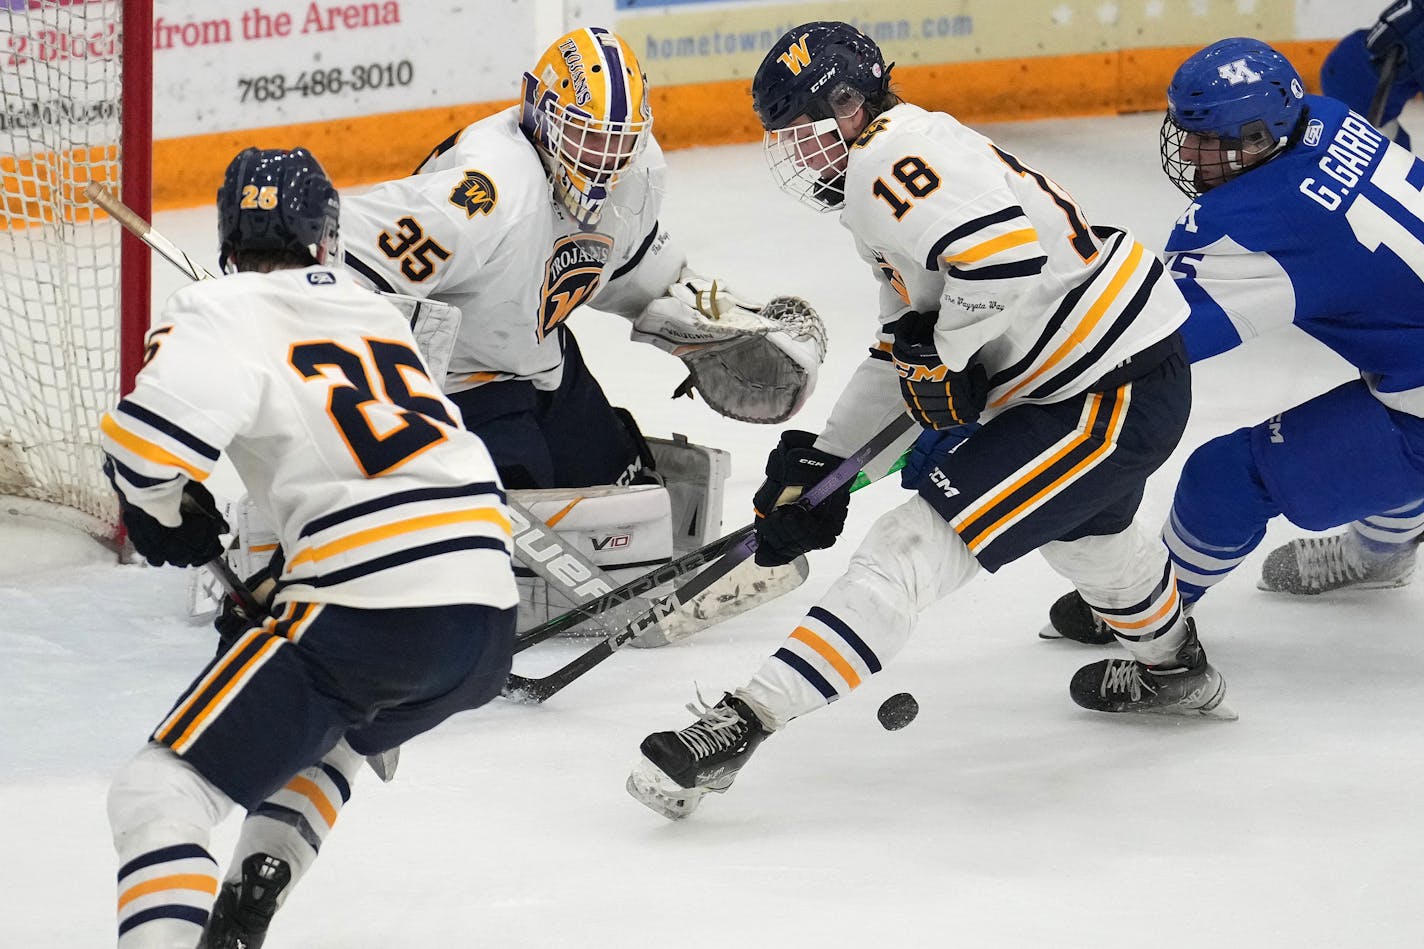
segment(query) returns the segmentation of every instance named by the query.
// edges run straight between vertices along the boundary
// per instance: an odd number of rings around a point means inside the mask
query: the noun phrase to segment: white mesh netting
[[[81,193],[88,180],[117,181],[120,132],[120,0],[65,3],[0,0],[0,24],[7,34],[0,83],[0,284],[0,506],[57,517],[106,538],[118,520],[113,493],[100,470],[101,456],[97,442],[99,417],[117,399],[119,347],[119,226],[103,215],[98,218]]]

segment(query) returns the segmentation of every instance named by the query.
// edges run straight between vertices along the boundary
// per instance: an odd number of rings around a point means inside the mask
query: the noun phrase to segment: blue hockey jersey
[[[1193,312],[1182,330],[1193,362],[1223,352],[1252,337],[1292,322],[1355,366],[1378,399],[1398,411],[1424,417],[1424,162],[1389,140],[1337,100],[1308,95],[1308,120],[1300,140],[1280,155],[1195,199],[1178,220],[1167,246],[1167,262]]]

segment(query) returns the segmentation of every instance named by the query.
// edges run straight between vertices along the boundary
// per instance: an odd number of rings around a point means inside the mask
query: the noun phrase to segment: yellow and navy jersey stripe
[[[1165,273],[1163,264],[1122,231],[1110,230],[1102,261],[1087,278],[1065,296],[1048,319],[1032,348],[1013,364],[995,372],[990,381],[993,391],[990,406],[1001,406],[1010,401],[1045,401],[1060,391],[1074,391],[1104,375],[1120,359],[1110,356],[1146,306]]]
[[[926,262],[926,270],[942,270],[955,279],[981,281],[1038,276],[1049,261],[1041,246],[1038,234],[1021,206],[1013,205],[970,220],[954,228],[939,238],[932,246]]]
[[[798,626],[774,657],[788,666],[814,687],[828,702],[833,701],[857,687],[870,675],[881,671],[882,663],[874,651],[848,624],[824,608],[817,606],[810,609],[802,625]]]
[[[345,584],[393,568],[459,551],[488,550],[509,554],[513,529],[503,506],[505,494],[496,482],[478,482],[472,484],[411,489],[368,499],[310,520],[299,530],[296,543],[289,548],[282,582],[324,588]]]
[[[150,487],[170,480],[180,474],[201,482],[210,475],[221,453],[219,449],[163,416],[140,405],[132,399],[124,398],[113,411],[104,413],[100,426],[105,439],[104,449],[113,459],[118,472],[137,487]]]
[[[1075,429],[1003,480],[999,489],[965,508],[950,523],[972,553],[978,556],[997,538],[1023,521],[1074,482],[1105,461],[1116,449],[1131,402],[1131,385],[1124,385],[1114,390],[1089,395]]]

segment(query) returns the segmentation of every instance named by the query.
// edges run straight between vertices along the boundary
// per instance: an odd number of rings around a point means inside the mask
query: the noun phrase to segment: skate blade
[[[700,788],[686,789],[669,779],[663,771],[643,756],[628,777],[625,787],[629,794],[645,806],[669,820],[682,820],[694,812],[707,792]]]
[[[1264,579],[1258,578],[1256,587],[1259,591],[1293,597],[1305,597],[1328,596],[1332,594],[1369,590],[1397,589],[1409,585],[1413,579],[1411,575],[1386,580],[1374,581],[1365,581],[1329,589],[1296,592],[1268,584]]]

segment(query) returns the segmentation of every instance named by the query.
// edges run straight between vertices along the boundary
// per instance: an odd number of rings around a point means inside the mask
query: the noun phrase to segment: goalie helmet
[[[1304,87],[1299,73],[1281,53],[1259,40],[1238,37],[1219,41],[1190,56],[1175,73],[1168,88],[1168,108],[1160,135],[1162,166],[1173,183],[1189,197],[1196,197],[1286,149],[1305,114]]]
[[[336,258],[339,208],[339,195],[318,161],[305,148],[265,150],[248,147],[231,161],[217,195],[220,247],[218,263],[223,272],[231,272],[232,256],[252,252],[289,252],[308,255],[314,264],[323,264]]]
[[[775,42],[757,70],[752,84],[753,106],[766,132],[764,142],[768,162],[780,186],[805,203],[824,211],[844,204],[844,172],[849,146],[836,120],[850,118],[865,105],[870,117],[882,111],[889,92],[890,69],[876,43],[851,25],[841,22],[811,22],[792,29]]]
[[[604,28],[593,27],[574,30],[551,45],[524,80],[520,125],[541,154],[558,201],[585,229],[593,226],[620,175],[646,146],[652,122],[646,77],[633,51],[622,38]]]

